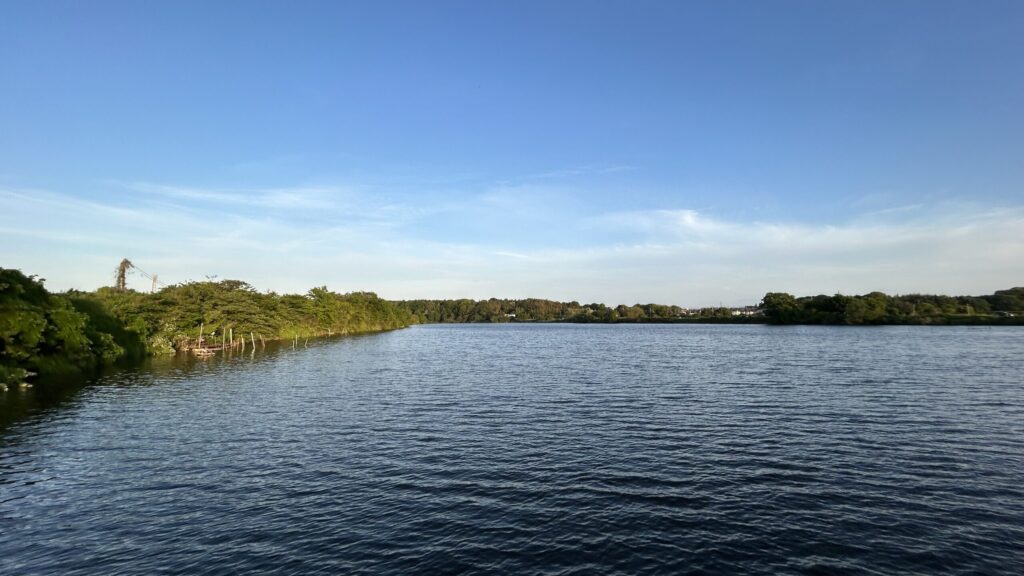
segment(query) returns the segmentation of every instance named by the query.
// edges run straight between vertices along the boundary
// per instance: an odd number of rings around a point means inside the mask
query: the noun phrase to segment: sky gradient
[[[978,294],[1024,284],[1024,3],[1020,2],[407,2],[90,2],[4,2],[0,22],[0,265],[41,275],[52,290],[110,285],[115,264],[125,256],[169,284],[212,277],[246,279],[259,289],[300,293],[317,284],[339,291],[372,290],[387,298],[534,297],[609,303],[657,302],[687,306],[752,304],[770,289],[802,295],[864,292]]]

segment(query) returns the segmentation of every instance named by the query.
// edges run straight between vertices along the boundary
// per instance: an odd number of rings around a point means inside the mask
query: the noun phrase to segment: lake
[[[34,391],[9,391],[0,401],[10,418],[0,433],[0,574],[557,574],[1023,574],[1024,564],[1024,329],[976,327],[775,327],[755,325],[506,325],[424,325],[393,332],[270,348],[229,358],[164,360],[107,375],[57,401],[41,402]]]

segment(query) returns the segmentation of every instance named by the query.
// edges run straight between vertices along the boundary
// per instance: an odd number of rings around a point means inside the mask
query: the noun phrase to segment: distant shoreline
[[[673,305],[643,304],[608,306],[602,303],[562,302],[536,298],[475,300],[467,299],[392,301],[396,306],[407,311],[421,323],[567,322],[576,323],[688,323],[841,325],[1024,325],[1024,288],[1018,287],[983,296],[954,296],[916,294],[892,296],[877,292],[860,295],[824,295],[797,297],[786,293],[770,292],[755,306],[688,309]]]
[[[787,326],[841,326],[860,327],[885,326],[1024,326],[1024,317],[970,316],[965,318],[927,318],[931,321],[885,321],[866,324],[850,324],[839,322],[830,323],[814,322],[769,322],[764,317],[742,318],[687,318],[665,319],[622,319],[611,321],[538,320],[511,320],[504,322],[471,321],[463,322],[424,322],[420,324],[558,324],[568,324],[585,325],[589,324],[612,325],[620,324],[627,325],[654,324],[703,324],[712,325],[723,324],[746,325]]]

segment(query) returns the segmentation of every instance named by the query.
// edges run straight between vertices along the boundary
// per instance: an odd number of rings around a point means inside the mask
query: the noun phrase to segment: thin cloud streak
[[[122,183],[124,188],[132,191],[175,199],[234,205],[240,204],[264,208],[279,209],[319,209],[336,207],[339,199],[351,193],[337,188],[309,187],[257,189],[221,190],[161,185],[143,182]]]

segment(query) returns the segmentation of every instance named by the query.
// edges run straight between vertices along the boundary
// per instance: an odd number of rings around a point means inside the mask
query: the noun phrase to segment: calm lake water
[[[822,574],[1023,574],[1024,561],[1024,328],[891,327],[874,328],[674,325],[518,325],[434,325],[206,361],[163,362],[110,375],[54,404],[37,407],[30,393],[10,391],[2,400],[7,414],[24,413],[0,430],[0,574],[399,574],[422,573],[561,574],[813,573]]]

